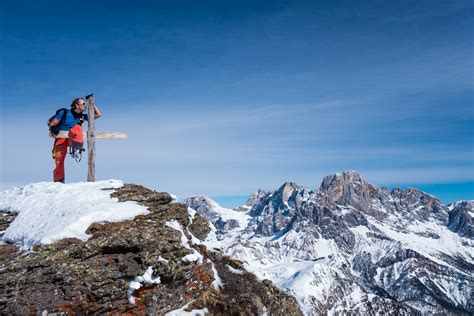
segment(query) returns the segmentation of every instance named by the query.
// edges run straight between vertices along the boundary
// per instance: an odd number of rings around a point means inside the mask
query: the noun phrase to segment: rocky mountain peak
[[[292,182],[285,182],[277,191],[276,193],[277,195],[280,199],[282,203],[288,203],[288,201],[292,195],[293,191],[298,188],[298,185],[296,183]]]
[[[355,171],[350,170],[342,173],[338,173],[324,177],[322,182],[318,190],[318,193],[323,204],[327,204],[331,205],[335,203],[341,205],[352,206],[358,209],[368,209],[371,199],[379,195],[384,194],[384,192],[364,179]]]
[[[270,192],[260,197],[258,201],[252,207],[249,213],[249,215],[253,217],[253,223],[256,224],[256,232],[259,234],[270,235],[288,227],[296,211],[301,205],[309,197],[312,192],[308,189],[293,182],[284,182],[276,191]]]
[[[337,173],[330,175],[324,177],[319,189],[319,191],[323,193],[328,193],[330,192],[339,193],[335,196],[339,197],[344,191],[347,187],[349,185],[366,187],[373,186],[360,176],[360,174],[352,170],[348,170],[341,173]]]

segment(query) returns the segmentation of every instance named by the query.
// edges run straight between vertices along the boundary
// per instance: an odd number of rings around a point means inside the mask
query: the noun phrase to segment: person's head
[[[86,110],[87,107],[83,99],[81,98],[77,98],[73,100],[71,104],[71,109],[78,113],[83,111]]]

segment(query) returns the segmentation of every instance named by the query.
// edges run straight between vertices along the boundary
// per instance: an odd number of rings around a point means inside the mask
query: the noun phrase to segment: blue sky
[[[467,1],[162,1],[6,1],[0,3],[1,25],[1,108],[0,171],[1,189],[38,181],[50,181],[53,164],[50,154],[52,140],[47,137],[46,119],[58,108],[68,106],[74,97],[94,92],[104,115],[96,124],[99,131],[127,131],[129,140],[97,140],[97,179],[115,178],[171,192],[183,197],[196,194],[215,196],[245,195],[258,189],[276,189],[286,180],[317,189],[325,175],[354,169],[373,184],[380,185],[422,188],[448,202],[459,199],[474,199],[474,63],[473,50],[474,2]],[[66,165],[67,182],[85,181],[86,163],[77,164],[68,158]]]

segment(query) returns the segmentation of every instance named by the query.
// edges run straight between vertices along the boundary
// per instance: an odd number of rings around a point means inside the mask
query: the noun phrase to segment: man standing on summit
[[[72,101],[70,109],[60,109],[56,114],[48,123],[49,128],[54,127],[59,131],[69,131],[69,138],[56,138],[53,145],[52,156],[55,161],[55,168],[53,171],[53,178],[54,182],[65,182],[65,178],[64,161],[67,154],[67,148],[73,146],[73,150],[76,144],[80,144],[82,149],[83,137],[81,125],[84,121],[88,121],[88,115],[82,112],[88,108],[83,98],[77,98]],[[93,94],[90,100],[94,107],[94,113],[95,111],[94,120],[99,118],[103,115],[93,101]]]

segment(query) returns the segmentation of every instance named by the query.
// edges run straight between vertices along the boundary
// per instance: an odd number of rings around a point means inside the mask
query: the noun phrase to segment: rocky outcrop
[[[33,252],[21,252],[12,245],[0,245],[0,315],[39,315],[44,313],[71,314],[118,314],[141,315],[148,314],[161,315],[187,305],[188,309],[206,308],[210,314],[248,315],[261,314],[265,311],[273,315],[301,315],[297,302],[294,298],[281,292],[269,282],[260,282],[252,275],[243,270],[240,263],[215,252],[208,251],[204,245],[192,243],[192,235],[203,240],[211,230],[208,224],[198,213],[191,217],[185,204],[173,203],[170,194],[153,191],[137,185],[125,185],[110,195],[122,201],[134,201],[147,206],[150,212],[136,217],[132,220],[112,223],[93,223],[86,232],[92,236],[86,241],[70,238],[49,245],[37,246]],[[143,275],[146,271],[150,272],[156,284],[143,283],[138,289],[129,287],[135,277]],[[228,266],[243,272],[237,274]]]
[[[5,231],[10,224],[16,218],[16,214],[8,211],[3,211],[5,212],[0,211],[0,238],[3,236]]]

